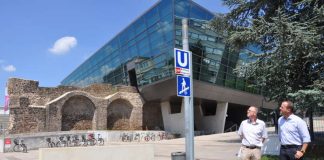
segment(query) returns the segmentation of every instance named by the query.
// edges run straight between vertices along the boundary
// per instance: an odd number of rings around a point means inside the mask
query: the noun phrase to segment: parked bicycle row
[[[159,141],[163,140],[172,139],[176,137],[176,135],[172,134],[162,131],[118,131],[106,132],[102,131],[98,132],[94,131],[95,132],[78,132],[72,131],[74,132],[64,132],[42,133],[30,135],[6,135],[4,139],[4,152],[15,152],[19,151],[23,152],[27,152],[27,148],[31,150],[47,147],[53,148],[54,147],[66,147],[83,146],[87,146],[104,145],[105,141],[109,140],[111,142],[142,142]]]
[[[86,135],[81,135],[81,137],[78,136],[80,135],[69,135],[59,136],[58,138],[54,138],[50,137],[46,138],[46,141],[49,148],[58,147],[68,147],[81,146],[85,146],[104,145],[104,140],[99,133],[97,136],[97,138],[95,138],[95,134],[91,134],[93,133]]]

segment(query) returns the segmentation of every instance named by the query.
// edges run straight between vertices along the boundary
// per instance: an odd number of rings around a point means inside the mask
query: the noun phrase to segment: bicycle
[[[81,135],[81,145],[83,146],[87,146],[88,144],[88,142],[86,138],[86,135]]]
[[[97,141],[95,138],[93,133],[92,133],[88,135],[88,137],[87,141],[90,146],[92,146],[96,145]]]
[[[80,146],[81,144],[80,143],[80,139],[79,141],[78,135],[74,135],[73,134],[72,141],[71,145],[74,146]]]
[[[56,146],[54,142],[50,139],[52,138],[46,138],[47,143],[49,148],[52,148]]]
[[[24,140],[20,139],[16,139],[18,138],[14,139],[14,142],[15,146],[13,147],[13,151],[16,152],[20,152],[27,153],[27,147],[24,143]]]
[[[98,140],[98,145],[104,145],[104,139],[100,136],[102,135],[98,134],[98,138],[97,142]]]
[[[60,140],[56,143],[56,147],[66,147],[67,146],[67,142],[68,141],[64,140],[64,136],[60,136],[59,139]]]
[[[128,133],[123,133],[121,136],[122,141],[125,142],[131,142],[132,140],[131,134],[130,136]]]
[[[68,135],[66,137],[66,146],[68,147],[72,145],[72,142],[71,137],[72,136]]]

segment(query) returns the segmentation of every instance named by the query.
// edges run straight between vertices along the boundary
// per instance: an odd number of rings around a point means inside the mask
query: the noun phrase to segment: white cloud
[[[49,49],[50,52],[56,55],[62,55],[66,53],[71,49],[75,47],[77,45],[77,41],[75,37],[71,37],[68,36],[64,37],[63,37],[59,39],[54,43],[53,47]]]
[[[12,65],[8,65],[4,67],[3,66],[3,70],[7,72],[15,72],[16,71],[16,67]]]

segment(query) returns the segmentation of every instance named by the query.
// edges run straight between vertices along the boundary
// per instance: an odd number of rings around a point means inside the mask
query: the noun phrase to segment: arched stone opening
[[[120,99],[113,101],[107,108],[107,129],[110,130],[127,130],[131,128],[130,125],[130,118],[133,108],[133,107],[128,101],[121,99]]]
[[[62,107],[62,124],[61,131],[78,130],[87,130],[92,129],[92,123],[94,116],[95,110],[95,106],[90,99],[84,96],[74,96],[70,98],[66,101]]]

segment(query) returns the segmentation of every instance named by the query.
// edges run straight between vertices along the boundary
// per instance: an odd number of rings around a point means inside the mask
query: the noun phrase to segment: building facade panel
[[[64,85],[80,86],[83,87],[95,83],[123,84],[141,87],[174,76],[173,55],[173,47],[182,48],[182,37],[181,18],[189,18],[189,41],[190,49],[193,53],[193,77],[194,79],[218,85],[253,93],[260,93],[260,90],[250,86],[250,82],[236,75],[243,77],[242,73],[234,73],[234,68],[244,66],[249,60],[247,56],[252,50],[245,49],[240,53],[229,53],[228,50],[230,46],[226,45],[221,36],[210,29],[208,24],[215,16],[214,14],[190,0],[161,0],[141,16],[123,30],[95,53],[60,83]],[[134,64],[131,68],[129,64]]]
[[[193,70],[195,107],[199,110],[207,104],[207,108],[214,108],[214,111],[195,119],[196,129],[201,129],[205,132],[212,133],[217,133],[225,131],[228,126],[237,125],[243,118],[226,119],[227,112],[232,114],[228,117],[236,117],[235,112],[245,113],[245,107],[252,105],[261,106],[267,108],[274,108],[273,103],[264,102],[264,98],[260,95],[260,89],[251,86],[251,81],[244,79],[244,72],[236,73],[235,68],[244,68],[250,61],[254,61],[247,56],[251,53],[258,53],[257,47],[252,46],[241,51],[234,53],[230,52],[231,45],[225,43],[221,35],[215,32],[211,29],[209,24],[212,19],[217,17],[215,14],[207,10],[191,0],[161,0],[123,30],[96,52],[60,83],[63,85],[84,87],[94,83],[109,83],[113,85],[122,84],[138,87],[137,88],[145,102],[144,128],[163,128],[167,131],[177,131],[174,129],[181,129],[178,125],[182,124],[183,115],[183,111],[175,115],[169,115],[168,109],[172,110],[177,107],[171,103],[172,98],[176,96],[176,85],[174,69],[174,48],[182,48],[182,18],[188,18],[189,34],[188,32],[189,44],[189,50],[193,53],[192,58]],[[161,114],[157,120],[147,124],[147,120],[151,119],[148,112]],[[170,122],[170,117],[174,118],[179,124]],[[204,103],[206,101],[211,103]]]

